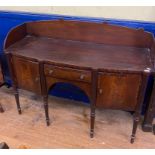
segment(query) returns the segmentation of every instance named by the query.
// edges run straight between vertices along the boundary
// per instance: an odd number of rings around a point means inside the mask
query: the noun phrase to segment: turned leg
[[[153,129],[153,133],[155,136],[155,124],[153,124],[152,131]]]
[[[0,143],[0,149],[9,149],[9,147],[5,142],[1,142],[3,143]]]
[[[152,90],[151,95],[150,102],[149,100],[148,107],[146,113],[144,117],[144,122],[143,120],[142,128],[144,132],[152,132],[153,129],[153,133],[155,131],[154,124],[153,126],[153,121],[155,113],[155,78],[154,76],[154,81]]]
[[[94,136],[94,131],[95,117],[95,108],[91,108],[91,116],[90,129],[90,137],[93,138]]]
[[[96,106],[94,105],[96,105],[97,91],[97,72],[98,71],[94,70],[92,72],[92,85],[91,96],[92,94],[91,99],[91,106],[90,121],[90,137],[93,138],[94,136],[94,131],[95,117],[95,110]]]
[[[141,113],[142,105],[144,101],[144,98],[146,90],[149,77],[150,74],[149,73],[146,69],[146,72],[144,69],[144,72],[142,76],[142,81],[139,89],[138,102],[135,112],[133,126],[131,138],[130,142],[133,143],[134,143],[136,133],[139,121],[140,121]]]
[[[48,127],[50,124],[49,116],[48,111],[48,96],[43,96],[43,102],[45,111],[46,123]]]
[[[139,121],[140,121],[140,113],[139,115],[135,115],[134,118],[133,126],[131,138],[130,142],[133,143],[134,143],[136,133]]]
[[[20,113],[21,115],[21,109],[19,99],[19,94],[18,90],[14,85],[13,90],[14,88],[14,93],[17,107],[19,115]]]
[[[0,103],[0,112],[3,113],[4,111],[2,105]]]
[[[9,54],[6,54],[8,63],[11,76],[13,84],[13,89],[14,93],[17,106],[18,112],[20,114],[21,114],[21,110],[20,106],[19,97],[17,86],[14,73],[12,57],[11,53],[7,53]]]

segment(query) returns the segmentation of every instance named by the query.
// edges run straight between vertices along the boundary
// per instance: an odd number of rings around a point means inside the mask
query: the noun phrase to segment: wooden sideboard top
[[[4,47],[5,52],[12,52],[16,55],[26,57],[37,60],[46,61],[50,63],[66,65],[74,67],[83,67],[97,69],[125,70],[128,71],[143,71],[147,68],[153,69],[155,56],[155,43],[152,34],[146,32],[142,29],[133,29],[114,25],[110,25],[106,23],[95,23],[72,21],[57,20],[55,21],[41,21],[25,23],[11,30],[5,40]]]
[[[47,61],[55,63],[62,63],[67,65],[91,68],[106,69],[114,69],[129,70],[142,71],[148,67],[152,68],[150,61],[149,53],[149,49],[147,48],[139,48],[137,47],[125,46],[109,45],[85,42],[76,41],[60,39],[47,38],[43,37],[28,36],[9,47],[7,50],[12,52],[16,55],[22,56],[42,61]]]

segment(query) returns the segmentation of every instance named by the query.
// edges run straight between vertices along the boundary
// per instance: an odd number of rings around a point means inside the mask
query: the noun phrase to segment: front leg
[[[93,138],[94,136],[94,131],[95,117],[95,110],[96,106],[94,105],[96,105],[97,91],[97,70],[93,70],[92,73],[92,81],[91,96],[91,106],[90,121],[90,137]]]
[[[15,98],[18,111],[19,114],[21,114],[21,111],[19,99],[19,95],[17,87],[18,86],[16,82],[14,69],[13,66],[12,56],[11,53],[7,53],[6,55],[9,67],[9,69],[11,76],[13,84],[13,89]]]
[[[150,73],[151,72],[145,71],[144,72],[142,75],[142,78],[141,83],[139,89],[137,104],[135,111],[134,120],[132,132],[131,138],[130,142],[133,143],[134,143],[136,133],[139,121],[140,121],[141,113],[142,105],[144,101],[144,98],[146,90],[149,77]]]
[[[45,113],[46,121],[47,126],[51,125],[50,124],[49,116],[48,109],[48,94],[47,96],[43,96],[43,101]]]
[[[4,111],[4,110],[1,104],[0,105],[0,112],[3,113]]]
[[[153,121],[155,114],[155,76],[153,79],[153,86],[151,94],[151,97],[149,102],[148,104],[147,102],[148,106],[146,113],[144,117],[144,122],[143,120],[142,128],[144,132],[152,132],[152,129],[154,133],[155,131],[155,126],[153,125]]]
[[[134,143],[136,133],[139,121],[140,121],[140,114],[135,114],[134,119],[132,133],[130,142],[133,143]]]
[[[91,108],[91,115],[90,113],[91,117],[90,128],[90,138],[93,138],[94,136],[94,131],[95,117],[95,108]]]
[[[18,90],[16,86],[13,86],[14,94],[15,98],[18,111],[19,114],[21,114],[21,109],[19,99],[19,94]]]

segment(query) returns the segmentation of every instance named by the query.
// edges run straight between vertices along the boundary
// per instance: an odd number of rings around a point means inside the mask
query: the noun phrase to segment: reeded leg
[[[3,113],[4,111],[2,105],[0,103],[0,112]]]
[[[154,133],[155,129],[153,123],[155,112],[155,78],[154,76],[154,81],[152,90],[151,95],[151,97],[148,103],[147,102],[148,106],[148,107],[146,112],[144,116],[144,120],[142,126],[143,131],[146,132],[151,132],[153,131]]]
[[[50,124],[49,116],[48,111],[48,96],[43,96],[43,100],[45,112],[46,122],[47,126],[51,125]]]
[[[90,129],[90,138],[93,138],[94,136],[94,131],[95,117],[95,108],[91,108],[91,116]]]
[[[136,133],[139,121],[140,121],[141,114],[142,104],[144,101],[144,97],[146,93],[146,90],[150,74],[150,71],[146,69],[145,71],[144,69],[144,72],[142,76],[142,81],[139,89],[138,102],[136,108],[134,117],[133,128],[130,142],[133,143],[134,143]]]
[[[18,90],[15,86],[13,89],[14,89],[14,93],[17,106],[18,112],[20,115],[21,113],[21,109],[19,99],[19,95]]]
[[[91,107],[90,122],[90,138],[93,138],[94,136],[94,131],[95,117],[95,110],[96,106],[94,105],[96,105],[97,91],[97,72],[98,71],[94,70],[92,72],[92,85],[91,96],[92,94],[91,99]]]
[[[136,115],[138,116],[134,116],[134,120],[133,125],[132,133],[130,142],[133,143],[134,143],[136,133],[138,125],[140,119],[140,115]]]

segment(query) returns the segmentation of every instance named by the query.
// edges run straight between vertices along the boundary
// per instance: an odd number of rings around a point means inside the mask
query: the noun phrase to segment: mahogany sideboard
[[[131,138],[131,143],[134,142],[137,126],[140,119],[140,113],[149,76],[154,73],[155,44],[154,39],[151,33],[146,32],[142,29],[133,29],[114,25],[110,25],[106,23],[95,23],[74,21],[56,20],[51,21],[41,21],[25,23],[14,28],[7,35],[4,45],[4,50],[7,57],[12,78],[15,97],[19,114],[21,114],[21,111],[19,99],[18,88],[28,90],[36,93],[42,96],[43,100],[47,125],[51,124],[50,123],[48,111],[48,91],[53,88],[55,84],[60,82],[65,83],[70,83],[82,89],[90,99],[91,102],[90,107],[90,137],[93,137],[94,133],[95,111],[96,108],[100,108],[117,109],[135,112],[134,116],[133,127]]]

